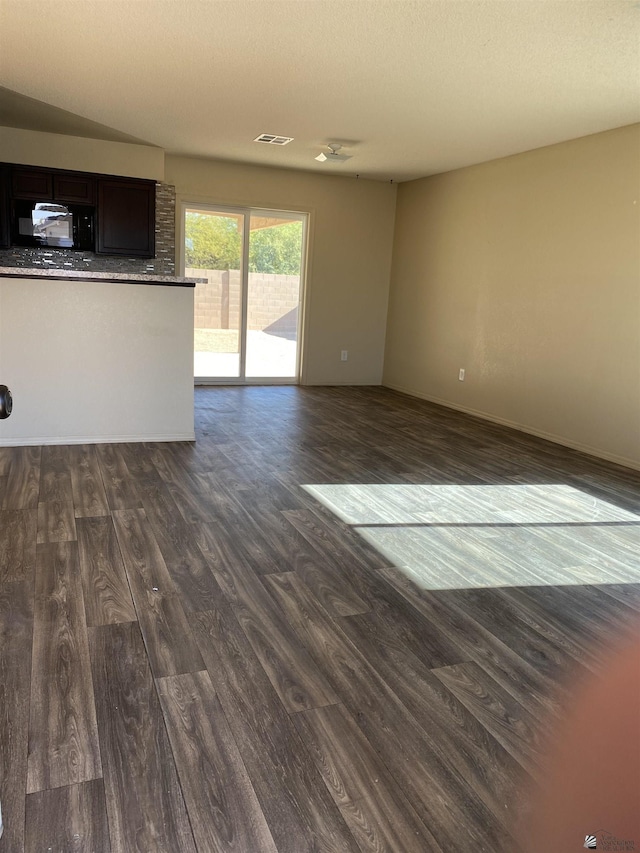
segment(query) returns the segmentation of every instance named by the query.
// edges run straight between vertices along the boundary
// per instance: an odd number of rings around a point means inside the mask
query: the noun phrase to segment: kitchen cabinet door
[[[98,214],[96,251],[101,254],[120,255],[131,257],[143,257],[152,258],[155,254],[155,183],[151,181],[142,181],[100,178],[98,182]]]
[[[10,178],[8,165],[0,164],[0,248],[8,248],[10,244],[10,229],[9,220],[10,215],[9,198]]]
[[[70,173],[53,174],[53,196],[56,201],[62,202],[93,205],[95,202],[95,178],[90,175],[86,175]]]
[[[51,172],[41,170],[16,168],[12,168],[12,194],[13,198],[24,199],[31,199],[39,201],[51,200],[53,197],[53,177]]]

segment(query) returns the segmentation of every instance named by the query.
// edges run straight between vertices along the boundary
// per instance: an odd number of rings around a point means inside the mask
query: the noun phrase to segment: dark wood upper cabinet
[[[95,177],[88,175],[65,173],[58,174],[54,173],[53,178],[53,197],[55,201],[92,205],[95,204],[95,193],[96,181]]]
[[[0,248],[8,248],[10,245],[10,218],[9,195],[9,168],[4,164],[0,164]]]
[[[31,199],[41,201],[49,200],[53,199],[53,174],[44,170],[30,169],[23,169],[13,168],[11,177],[12,193],[12,198]]]
[[[96,181],[95,176],[69,172],[58,172],[50,170],[26,169],[13,167],[11,171],[11,194],[14,199],[28,199],[40,201],[54,200],[55,201],[90,205],[95,204],[95,189]]]
[[[149,258],[155,257],[155,209],[156,181],[32,167],[0,162],[0,249],[12,245],[12,220],[17,214],[11,212],[17,203],[29,201],[44,202],[51,201],[66,205],[79,205],[78,211],[87,210],[91,214],[96,211],[95,250],[99,254]]]
[[[155,181],[98,178],[98,215],[96,252],[103,254],[120,255],[152,258],[155,253]]]

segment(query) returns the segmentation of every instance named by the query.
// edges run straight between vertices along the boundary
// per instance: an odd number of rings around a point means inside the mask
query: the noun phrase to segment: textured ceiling
[[[420,0],[339,0],[9,0],[0,0],[0,85],[57,109],[57,132],[67,131],[62,110],[88,121],[96,134],[96,124],[161,147],[169,152],[324,172],[330,171],[398,181],[424,176],[640,121],[640,2],[636,0]],[[352,159],[340,166],[326,167],[313,159],[329,141],[342,142]],[[261,131],[295,137],[287,147],[260,145],[252,141]]]

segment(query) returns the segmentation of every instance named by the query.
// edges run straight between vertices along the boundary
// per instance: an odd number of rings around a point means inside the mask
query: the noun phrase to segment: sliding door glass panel
[[[242,341],[242,271],[244,214],[203,209],[189,208],[185,211],[185,276],[207,279],[206,284],[196,284],[194,306],[194,375],[196,379],[217,379],[226,380],[242,377],[241,351]]]
[[[249,252],[247,284],[246,357],[245,374],[247,378],[295,379],[298,368],[298,346],[304,218],[296,215],[269,211],[252,211],[250,217]]]

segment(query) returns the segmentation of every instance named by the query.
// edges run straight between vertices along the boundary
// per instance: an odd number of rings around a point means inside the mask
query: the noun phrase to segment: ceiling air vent
[[[280,145],[285,145],[294,140],[293,138],[284,136],[280,136],[271,134],[263,133],[254,139],[255,142],[260,142],[269,144]]]

